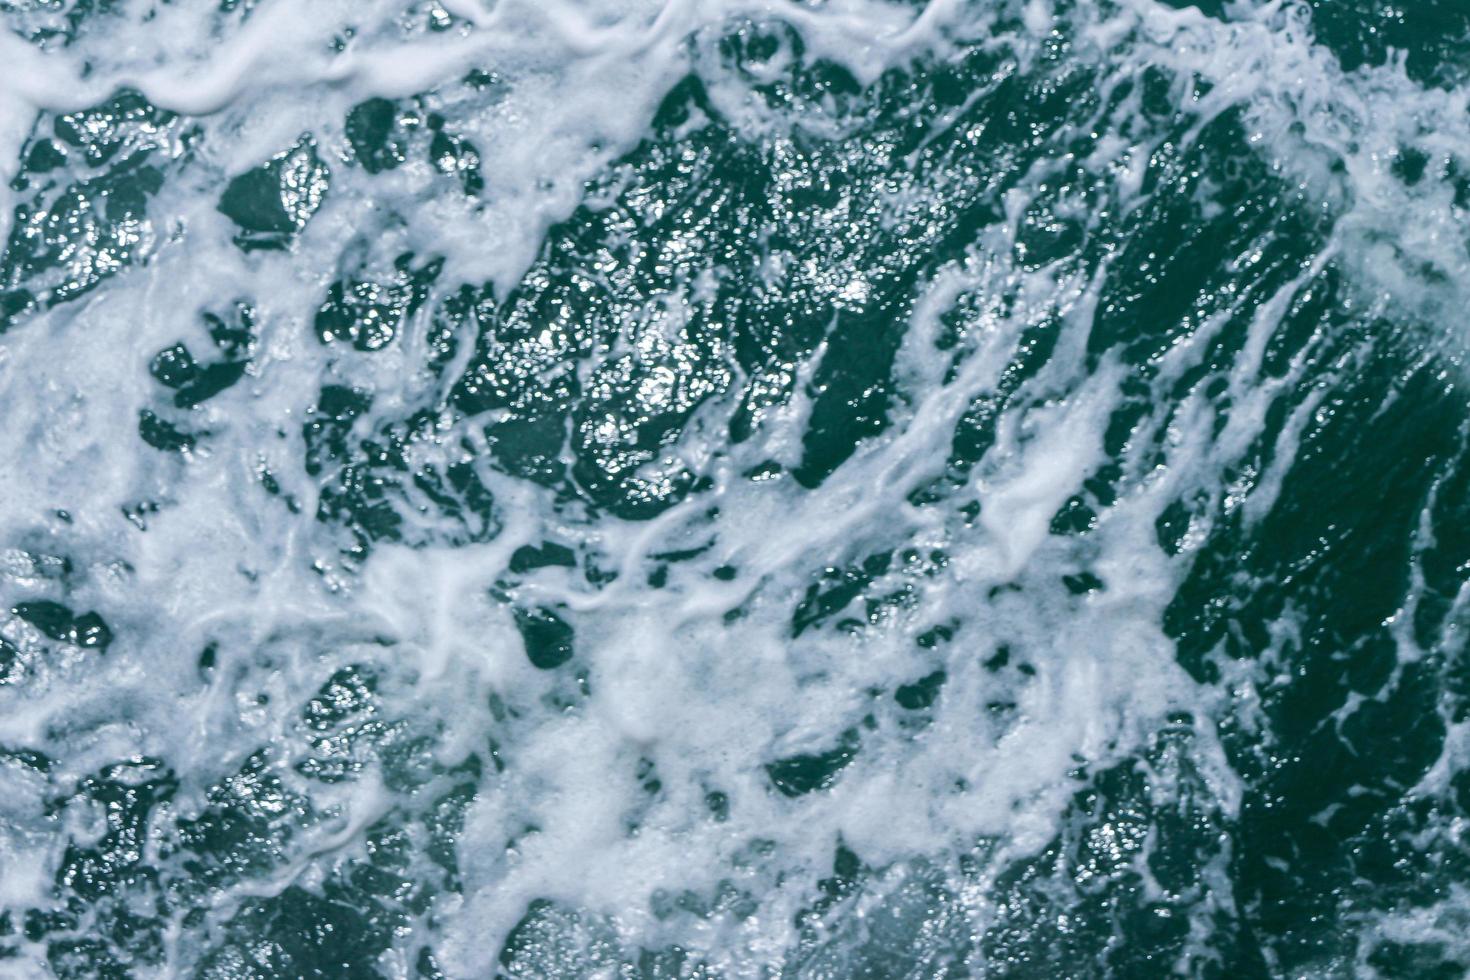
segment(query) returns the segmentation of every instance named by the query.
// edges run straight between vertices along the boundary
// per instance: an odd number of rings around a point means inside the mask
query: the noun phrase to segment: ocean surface
[[[1158,978],[1458,978],[1470,971],[1470,11],[1465,0],[61,0],[0,0],[0,963],[0,977],[243,980]]]

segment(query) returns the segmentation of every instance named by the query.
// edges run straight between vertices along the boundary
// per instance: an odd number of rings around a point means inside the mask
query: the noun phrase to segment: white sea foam
[[[895,422],[815,490],[743,476],[762,460],[797,462],[810,403],[801,391],[745,446],[716,448],[696,425],[678,446],[714,484],[650,523],[585,518],[531,485],[480,467],[505,527],[492,541],[452,548],[379,545],[361,570],[340,562],[336,538],[314,518],[321,486],[300,468],[302,425],[324,382],[360,386],[378,394],[358,434],[444,394],[420,368],[426,308],[393,349],[368,355],[319,344],[309,322],[349,243],[378,268],[402,252],[447,256],[443,283],[492,281],[503,298],[535,259],[548,229],[581,203],[587,181],[642,139],[658,101],[734,18],[781,19],[798,27],[813,54],[843,60],[860,80],[972,36],[999,13],[957,0],[917,8],[868,0],[578,3],[541,0],[442,0],[448,30],[418,30],[395,2],[265,0],[230,18],[196,4],[162,6],[155,24],[129,4],[70,47],[38,48],[6,35],[0,116],[0,176],[10,180],[37,110],[74,111],[129,86],[202,127],[197,152],[176,162],[142,235],[143,261],[95,293],[31,318],[0,339],[1,459],[29,461],[3,474],[0,540],[75,561],[67,602],[105,612],[117,637],[105,660],[76,653],[48,664],[32,684],[0,693],[0,744],[44,750],[59,761],[52,784],[68,786],[113,759],[156,755],[181,775],[178,813],[199,812],[205,791],[263,744],[299,753],[298,709],[339,666],[369,662],[382,673],[383,712],[434,732],[446,766],[495,738],[510,764],[483,779],[457,846],[465,889],[435,912],[440,964],[452,976],[486,975],[505,935],[537,897],[607,917],[628,938],[658,934],[649,899],[659,891],[713,894],[725,879],[761,895],[760,916],[711,920],[677,938],[735,977],[781,967],[801,908],[841,840],[893,879],[878,892],[898,896],[920,858],[946,859],[991,841],[996,868],[1053,839],[1084,766],[1095,772],[1136,755],[1173,714],[1188,711],[1209,787],[1228,817],[1240,796],[1212,729],[1221,705],[1179,666],[1160,622],[1185,566],[1156,546],[1155,520],[1187,488],[1222,493],[1223,473],[1265,432],[1268,407],[1295,378],[1263,379],[1261,351],[1301,279],[1257,311],[1247,352],[1228,379],[1235,406],[1222,428],[1200,393],[1144,430],[1169,448],[1167,466],[1138,461],[1085,544],[1050,532],[1050,519],[1106,457],[1103,435],[1128,373],[1114,358],[1089,365],[1086,344],[1100,284],[1063,262],[1028,272],[1010,262],[1016,218],[987,230],[987,246],[931,282],[897,362],[903,398]],[[1199,119],[1243,102],[1271,165],[1340,212],[1337,254],[1365,255],[1360,280],[1395,304],[1458,302],[1470,272],[1460,220],[1439,185],[1414,191],[1390,174],[1391,159],[1410,142],[1443,163],[1470,150],[1463,94],[1414,87],[1396,66],[1344,75],[1306,35],[1297,9],[1272,3],[1227,23],[1142,0],[1085,19],[1078,56],[1192,71],[1214,83]],[[242,297],[254,301],[261,335],[246,379],[191,414],[211,438],[179,456],[140,450],[137,416],[156,396],[148,359],[175,341],[207,346],[198,315]],[[488,187],[481,201],[450,194],[422,161],[369,181],[347,162],[342,119],[364,97],[429,93],[479,149]],[[328,199],[291,252],[240,252],[216,206],[226,179],[279,153],[310,131],[332,174]],[[557,608],[574,630],[591,694],[578,710],[542,710],[556,683],[528,664],[500,580],[515,549],[553,537],[621,574],[598,588],[576,569],[543,567],[508,589],[519,602]],[[996,446],[966,479],[980,516],[907,502],[941,468],[956,423],[975,396],[994,389],[1025,328],[1050,321],[1064,335],[1056,355],[998,418]],[[280,775],[329,817],[302,834],[282,868],[229,890],[219,909],[317,877],[362,847],[362,829],[399,803],[380,775],[323,788],[281,766]],[[61,856],[31,772],[0,768],[0,899],[36,904]],[[869,590],[913,596],[853,633],[824,628],[791,637],[792,610],[817,572],[904,548]],[[767,762],[826,750],[851,730],[862,746],[830,789],[793,799],[771,791]],[[934,345],[939,315],[962,289],[1020,297],[987,312],[965,336],[949,383]],[[1138,205],[1146,146],[1116,135],[1089,162],[1122,212]],[[902,728],[887,692],[942,666],[949,677],[925,730]],[[1151,383],[1161,392],[1200,361],[1222,319],[1180,339]],[[54,583],[23,561],[0,572],[7,602],[56,596]],[[1025,4],[1021,58],[1053,30],[1049,3]],[[952,883],[974,933],[996,915],[989,895]],[[649,587],[657,552],[711,545]],[[1242,502],[1251,515],[1268,510],[1281,483],[1273,471]],[[1061,580],[1085,564],[1108,589],[1075,596]],[[466,96],[454,86],[471,67],[495,73],[490,92]],[[927,651],[914,638],[937,623],[955,623],[949,643]],[[780,128],[781,120],[721,102],[744,126]],[[1432,259],[1446,275],[1433,291],[1405,270]],[[644,759],[665,788],[653,801],[633,777]],[[727,793],[729,820],[708,820],[704,796]],[[981,666],[1003,645],[1027,673]],[[1290,460],[1309,400],[1277,443]],[[1042,165],[1013,192],[1024,202],[1050,177]],[[170,963],[183,971],[200,951],[180,937]],[[201,678],[198,651],[218,642],[218,665]],[[262,466],[280,483],[280,496],[261,489]]]

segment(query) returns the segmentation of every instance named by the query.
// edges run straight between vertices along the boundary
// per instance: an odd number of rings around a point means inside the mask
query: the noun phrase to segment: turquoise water
[[[1470,8],[1459,2],[657,0],[1,0],[0,179],[0,399],[0,976],[91,978],[847,978],[1460,977],[1470,971],[1469,407],[1464,370],[1470,271]]]

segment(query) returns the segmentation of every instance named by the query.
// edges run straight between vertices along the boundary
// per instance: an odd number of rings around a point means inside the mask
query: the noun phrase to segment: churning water
[[[1459,977],[1470,967],[1470,398],[1470,7],[1460,0],[1026,0],[0,0],[0,242],[0,976],[22,978],[458,978]]]

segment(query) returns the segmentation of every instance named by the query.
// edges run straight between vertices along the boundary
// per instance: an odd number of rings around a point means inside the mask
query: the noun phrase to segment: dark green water
[[[17,977],[418,978],[1457,977],[1470,973],[1469,405],[1464,375],[1470,244],[1470,7],[1462,3],[761,3],[582,5],[179,3],[0,0],[21,70],[4,97],[9,216],[0,264],[0,461],[0,975]]]

